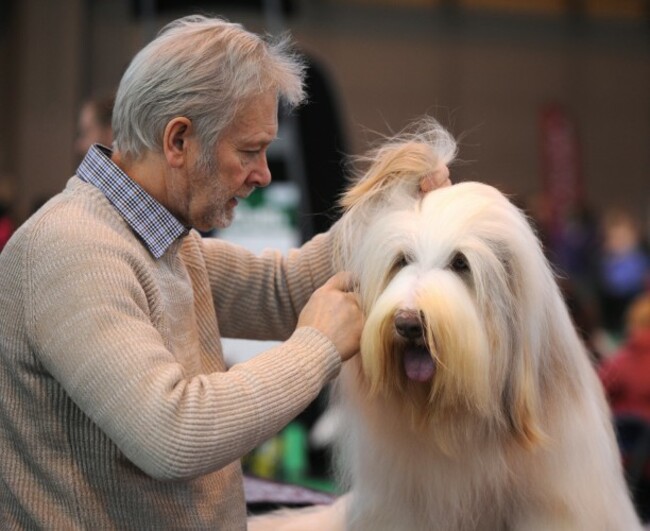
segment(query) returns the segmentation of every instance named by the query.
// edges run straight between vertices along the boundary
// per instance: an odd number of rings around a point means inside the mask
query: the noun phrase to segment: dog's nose
[[[421,337],[423,332],[421,321],[417,312],[411,311],[401,311],[395,314],[394,326],[399,335],[407,339],[413,339]]]

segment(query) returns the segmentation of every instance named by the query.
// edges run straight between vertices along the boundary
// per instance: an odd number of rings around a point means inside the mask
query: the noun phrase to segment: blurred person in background
[[[112,118],[114,102],[114,95],[87,99],[80,108],[77,125],[77,137],[75,143],[75,151],[80,159],[84,157],[92,145],[97,143],[107,147],[111,147],[113,142]]]
[[[650,290],[634,299],[626,313],[624,339],[622,345],[607,358],[603,360],[599,368],[599,374],[605,390],[607,399],[612,410],[617,433],[617,437],[627,481],[640,517],[646,522],[650,521],[650,437]]]
[[[0,250],[1,252],[15,230],[15,226],[11,210],[13,192],[13,188],[10,183],[12,182],[9,176],[4,176],[0,175]]]
[[[9,240],[15,229],[14,223],[12,218],[10,214],[10,210],[9,206],[5,202],[0,199],[0,252],[4,248],[6,244]]]
[[[624,335],[624,321],[627,309],[633,300],[650,287],[650,255],[641,235],[639,224],[629,212],[622,208],[612,208],[603,213],[600,224],[601,242],[597,256],[595,280],[600,314],[600,323],[605,332],[610,335],[616,345]]]
[[[625,338],[619,350],[603,361],[599,368],[599,375],[604,385],[609,402],[615,415],[633,415],[642,417],[650,423],[650,292],[646,292],[635,299],[626,312],[625,317]]]

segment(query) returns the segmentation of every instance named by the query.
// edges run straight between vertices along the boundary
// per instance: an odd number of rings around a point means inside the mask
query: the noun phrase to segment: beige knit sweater
[[[5,529],[245,529],[245,504],[239,458],[274,433],[305,407],[340,369],[340,359],[332,342],[313,328],[294,329],[298,314],[313,290],[331,275],[329,236],[321,236],[284,258],[271,251],[257,257],[245,250],[216,239],[202,239],[195,231],[175,243],[160,260],[155,260],[99,190],[73,176],[65,189],[19,229],[0,257],[0,528]],[[228,370],[224,364],[221,337],[288,340],[282,345]]]

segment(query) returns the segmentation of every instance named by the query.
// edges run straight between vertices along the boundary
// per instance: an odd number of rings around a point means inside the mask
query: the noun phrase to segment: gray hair
[[[179,115],[191,119],[205,155],[215,145],[220,134],[230,123],[242,102],[251,97],[269,91],[275,91],[279,99],[292,108],[302,102],[305,96],[304,87],[305,66],[303,60],[293,51],[290,37],[286,34],[276,39],[265,39],[246,30],[239,24],[231,23],[223,19],[192,15],[173,21],[162,29],[156,38],[140,51],[133,59],[122,78],[117,92],[113,116],[114,146],[124,157],[137,159],[146,151],[161,151],[164,130],[169,120]]]

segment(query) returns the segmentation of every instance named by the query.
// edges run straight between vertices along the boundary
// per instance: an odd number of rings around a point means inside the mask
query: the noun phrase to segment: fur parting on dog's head
[[[366,320],[361,343],[361,383],[369,395],[403,403],[417,426],[429,422],[453,423],[461,415],[473,417],[494,432],[508,433],[523,445],[530,447],[545,438],[540,422],[540,392],[548,361],[543,353],[551,351],[552,313],[564,311],[554,277],[526,217],[495,188],[479,183],[463,183],[434,191],[409,205],[399,200],[395,207],[388,202],[358,217],[351,209],[345,216],[348,253],[343,267],[356,275]]]

